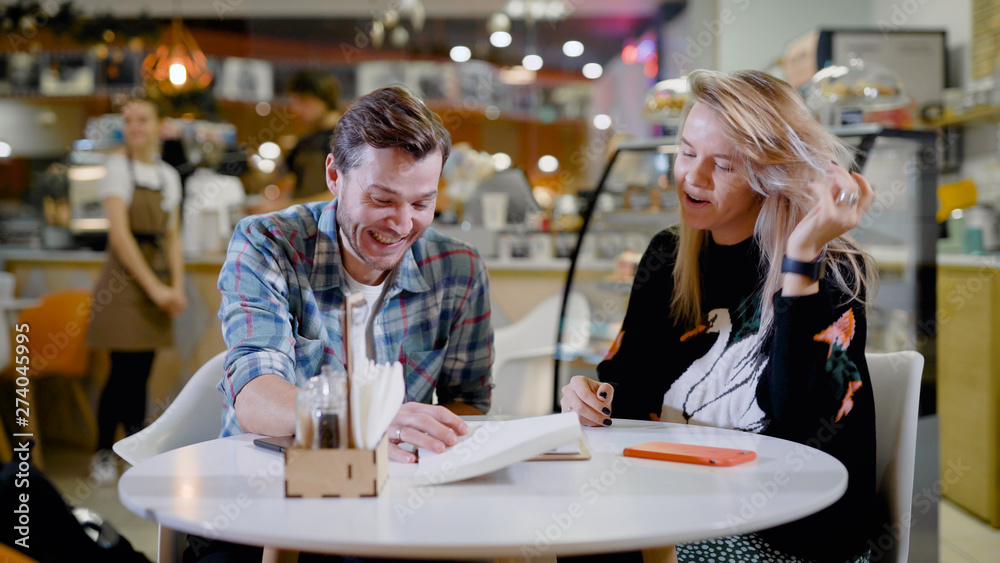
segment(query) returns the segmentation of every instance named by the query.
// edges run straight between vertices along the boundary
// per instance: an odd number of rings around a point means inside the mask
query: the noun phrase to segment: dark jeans
[[[119,422],[123,425],[126,435],[132,435],[143,428],[147,398],[147,385],[156,351],[123,352],[113,350],[110,354],[110,374],[99,401],[98,420],[98,449],[111,449]]]

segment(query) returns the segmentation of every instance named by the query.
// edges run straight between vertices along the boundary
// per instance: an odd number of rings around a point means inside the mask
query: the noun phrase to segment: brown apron
[[[128,351],[152,350],[172,345],[172,326],[170,316],[153,302],[109,246],[108,257],[100,274],[93,295],[92,316],[86,341],[89,347]],[[144,259],[161,281],[170,285],[169,265],[164,241],[170,215],[162,206],[165,177],[160,174],[161,190],[135,185],[128,211],[131,231],[136,239]]]

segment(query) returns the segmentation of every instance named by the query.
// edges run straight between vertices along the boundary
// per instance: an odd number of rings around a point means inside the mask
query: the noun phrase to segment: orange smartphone
[[[654,441],[625,448],[624,456],[716,466],[731,466],[751,461],[756,459],[756,452],[749,450],[734,449]]]

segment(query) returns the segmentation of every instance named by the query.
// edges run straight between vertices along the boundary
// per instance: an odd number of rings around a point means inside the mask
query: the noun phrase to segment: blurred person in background
[[[184,268],[179,227],[181,184],[179,172],[161,160],[160,128],[161,120],[157,106],[149,100],[133,99],[123,104],[125,151],[108,157],[106,164],[107,172],[98,192],[109,224],[107,259],[96,283],[87,343],[91,348],[104,348],[110,350],[110,373],[99,403],[98,420],[98,451],[91,463],[91,475],[98,483],[109,483],[117,477],[117,469],[111,449],[118,425],[122,425],[127,436],[142,429],[147,401],[147,385],[156,349],[172,345],[172,319],[188,307],[184,289]]]
[[[326,157],[331,151],[331,142],[335,127],[340,117],[339,104],[339,83],[333,75],[322,71],[309,70],[297,73],[291,80],[288,87],[292,112],[310,127],[310,132],[300,138],[285,160],[285,174],[277,183],[281,194],[275,199],[263,199],[249,208],[250,213],[257,214],[280,210],[292,205],[320,201],[331,201],[331,195],[326,186]]]

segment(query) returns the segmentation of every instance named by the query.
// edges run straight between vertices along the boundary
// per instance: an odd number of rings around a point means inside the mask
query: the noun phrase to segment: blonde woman
[[[786,83],[761,72],[743,71],[730,74],[698,70],[690,75],[693,102],[686,107],[674,170],[682,220],[679,227],[663,231],[653,239],[638,268],[621,334],[598,370],[600,382],[577,376],[563,389],[562,410],[578,412],[583,425],[611,425],[611,416],[716,426],[766,434],[817,447],[838,458],[849,469],[849,489],[837,503],[813,516],[763,532],[677,546],[678,560],[797,561],[867,561],[874,496],[874,404],[865,356],[867,294],[874,281],[874,267],[857,243],[845,233],[857,226],[875,196],[866,179],[833,164],[848,155],[845,146],[813,120],[797,93]]]

